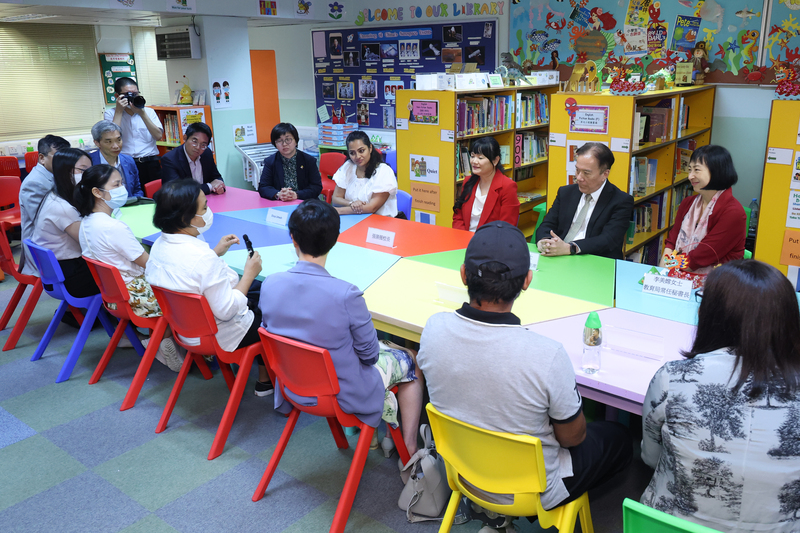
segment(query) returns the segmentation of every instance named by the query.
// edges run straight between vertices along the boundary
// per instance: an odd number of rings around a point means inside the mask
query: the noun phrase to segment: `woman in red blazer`
[[[519,201],[517,195],[517,183],[504,175],[500,163],[500,146],[494,137],[484,137],[474,140],[470,147],[470,162],[473,173],[463,186],[461,194],[455,202],[452,227],[474,232],[477,228],[489,222],[502,220],[516,226],[519,216]]]
[[[743,258],[746,233],[746,215],[741,205],[733,196],[730,188],[738,179],[730,154],[723,146],[708,145],[696,149],[692,154],[689,166],[689,180],[697,195],[684,199],[679,206],[674,223],[666,240],[661,266],[665,264],[665,258],[674,252],[688,255],[688,271],[706,275],[715,265]]]

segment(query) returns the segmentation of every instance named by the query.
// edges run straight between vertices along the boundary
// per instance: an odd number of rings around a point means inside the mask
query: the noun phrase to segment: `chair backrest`
[[[128,304],[130,298],[129,293],[119,271],[115,266],[83,256],[84,260],[86,261],[91,273],[101,292],[104,302],[108,303],[123,304]]]
[[[320,155],[320,166],[319,168],[321,176],[326,178],[331,179],[337,170],[344,164],[347,159],[346,155],[340,152],[327,152]]]
[[[17,178],[21,178],[21,174],[18,159],[13,156],[0,156],[0,176],[16,176]]]
[[[214,337],[218,330],[215,318],[205,297],[201,295],[179,292],[152,285],[151,286],[163,313],[175,333],[188,338]]]
[[[0,175],[0,207],[5,207],[13,204],[18,211],[19,205],[19,194],[21,186],[21,181],[19,177],[14,176]]]
[[[33,151],[31,152],[26,152],[24,157],[26,174],[31,172],[31,171],[38,163],[38,159],[39,151]]]
[[[623,521],[624,533],[720,533],[719,531],[671,515],[649,507],[633,500],[626,498],[623,503]]]
[[[397,154],[396,150],[387,150],[384,156],[385,163],[392,168],[395,175],[397,175]]]
[[[161,179],[155,180],[144,184],[144,193],[147,198],[153,198],[155,193],[161,188],[162,184],[162,180]]]
[[[429,403],[427,409],[431,428],[438,452],[445,461],[449,481],[471,499],[484,506],[482,502],[489,503],[481,495],[481,490],[492,493],[514,495],[513,504],[520,504],[526,499],[540,509],[539,494],[546,489],[546,476],[541,441],[536,437],[485,430],[458,420],[442,413]],[[469,485],[482,489],[476,493]],[[467,480],[468,484],[464,485],[463,480]]]
[[[328,350],[305,343],[270,333],[265,328],[261,327],[259,333],[269,366],[278,378],[280,388],[288,387],[291,392],[302,396],[317,397],[319,402],[320,397],[335,396],[340,390],[338,380],[330,354]]]
[[[7,224],[3,222],[0,222],[0,270],[10,275],[15,278],[17,278],[18,272],[17,273],[18,266],[15,261],[7,238],[6,231],[9,229]]]
[[[45,287],[46,292],[57,299],[66,300],[66,291],[63,286],[65,278],[61,267],[52,251],[44,247],[35,244],[29,239],[24,239],[24,244],[30,251],[39,272],[43,285],[51,285],[52,289],[48,291]]]
[[[398,189],[396,194],[397,206],[398,211],[405,213],[407,219],[411,221],[411,214],[412,196],[408,192],[404,191]]]

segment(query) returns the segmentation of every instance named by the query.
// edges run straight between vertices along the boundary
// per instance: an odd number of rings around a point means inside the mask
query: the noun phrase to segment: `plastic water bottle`
[[[757,199],[754,197],[749,205],[750,212],[751,210],[748,232],[754,234],[756,230],[758,221],[759,207]]]
[[[601,362],[601,356],[600,352],[602,343],[602,326],[598,313],[593,311],[588,316],[584,327],[583,336],[582,370],[588,374],[594,374],[600,370]]]
[[[32,152],[34,151],[34,147],[33,147],[31,142],[30,141],[27,143],[26,152]]]

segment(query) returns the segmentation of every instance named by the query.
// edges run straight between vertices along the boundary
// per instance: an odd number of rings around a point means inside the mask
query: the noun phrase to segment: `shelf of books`
[[[479,91],[398,91],[396,98],[396,110],[399,126],[396,131],[398,156],[397,167],[399,188],[412,194],[412,219],[448,227],[452,224],[452,207],[464,181],[471,175],[469,145],[477,138],[493,136],[501,146],[501,163],[507,176],[518,182],[518,196],[521,204],[519,226],[527,236],[532,236],[538,214],[532,210],[535,205],[544,201],[547,193],[549,109],[549,98],[557,89],[557,85],[512,87]],[[414,163],[426,160],[426,176],[413,171]]]
[[[210,106],[198,106],[176,105],[174,106],[150,106],[157,114],[164,128],[164,134],[161,140],[156,143],[159,149],[159,155],[163,155],[175,147],[180,146],[183,142],[184,133],[189,124],[196,122],[203,122],[207,124],[213,129]]]
[[[769,263],[788,276],[796,284],[797,275],[789,272],[790,267],[796,269],[798,262],[795,253],[790,253],[791,241],[785,244],[786,237],[793,238],[795,243],[800,235],[800,178],[797,165],[798,149],[797,131],[800,120],[800,101],[773,100],[771,110],[769,129],[760,200],[754,258]]]
[[[713,85],[666,91],[651,91],[638,96],[615,96],[607,92],[590,94],[572,94],[556,93],[552,95],[550,129],[552,136],[548,164],[547,203],[551,206],[559,187],[574,183],[575,151],[586,142],[601,142],[611,147],[616,161],[609,175],[610,182],[634,197],[634,210],[623,252],[627,260],[656,265],[661,256],[666,236],[673,222],[680,201],[693,192],[688,180],[688,163],[693,149],[710,143],[715,93]]]

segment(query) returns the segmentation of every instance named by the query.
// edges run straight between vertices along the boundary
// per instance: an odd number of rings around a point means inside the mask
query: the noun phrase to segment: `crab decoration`
[[[800,84],[798,84],[798,75],[795,69],[789,65],[781,64],[775,67],[775,80],[778,84],[775,93],[776,99],[787,100],[800,100]]]

